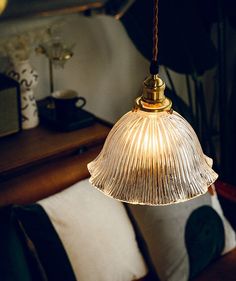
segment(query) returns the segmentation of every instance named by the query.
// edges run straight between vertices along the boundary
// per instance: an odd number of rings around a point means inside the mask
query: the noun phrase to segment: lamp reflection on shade
[[[107,195],[119,200],[135,204],[158,205],[163,205],[181,202],[194,198],[207,192],[209,186],[215,181],[218,176],[212,169],[212,160],[204,155],[200,144],[194,131],[188,122],[180,115],[171,109],[171,101],[164,96],[164,91],[165,85],[158,75],[151,75],[144,81],[142,93],[142,96],[136,100],[136,105],[134,109],[123,116],[115,125],[108,136],[100,155],[93,162],[89,163],[88,168],[91,175],[90,182],[96,187]]]

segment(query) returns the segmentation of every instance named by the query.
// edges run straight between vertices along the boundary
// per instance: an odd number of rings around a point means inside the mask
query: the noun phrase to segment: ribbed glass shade
[[[166,111],[160,112],[147,112],[140,110],[128,112],[116,123],[109,134],[101,152],[95,160],[87,165],[91,175],[90,182],[96,187],[107,195],[119,200],[135,204],[160,205],[170,204],[185,201],[207,192],[209,186],[216,180],[218,176],[212,169],[212,160],[204,155],[200,144],[194,131],[187,121],[180,115],[176,112],[170,113]]]

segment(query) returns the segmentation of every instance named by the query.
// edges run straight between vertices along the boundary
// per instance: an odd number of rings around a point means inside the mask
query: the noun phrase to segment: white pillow
[[[191,268],[191,274],[196,275],[205,267],[204,262],[208,263],[216,250],[219,249],[219,254],[223,254],[231,250],[236,247],[235,233],[224,216],[217,197],[215,193],[213,196],[208,193],[204,195],[186,202],[167,206],[151,207],[153,206],[145,206],[129,205],[131,212],[135,219],[147,245],[149,254],[160,280],[177,281],[184,281],[189,280],[190,270]],[[192,224],[189,229],[191,233],[190,238],[190,250],[187,249],[187,245],[185,241],[187,232],[186,227],[187,222]],[[195,214],[195,219],[191,221],[191,214]],[[222,236],[222,240],[217,238]],[[216,249],[215,244],[219,244]],[[216,233],[222,234],[217,236]]]
[[[129,281],[139,279],[147,274],[147,268],[138,248],[134,231],[123,204],[106,196],[91,186],[88,180],[86,179],[59,193],[38,202],[46,211],[63,244],[68,256],[77,279],[80,281]]]

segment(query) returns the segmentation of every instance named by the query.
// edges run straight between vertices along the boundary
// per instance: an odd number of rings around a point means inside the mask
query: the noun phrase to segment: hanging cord
[[[153,12],[153,52],[152,59],[150,67],[150,72],[153,76],[154,75],[158,74],[159,69],[157,60],[158,56],[158,0],[153,0],[154,7]]]

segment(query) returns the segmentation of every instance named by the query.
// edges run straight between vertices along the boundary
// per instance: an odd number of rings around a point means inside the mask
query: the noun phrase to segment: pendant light
[[[153,54],[153,58],[150,68],[150,75],[143,81],[141,96],[136,99],[134,109],[127,113],[114,125],[107,138],[102,150],[95,160],[88,164],[88,169],[91,175],[90,182],[94,186],[107,195],[121,201],[135,204],[156,205],[166,205],[185,201],[206,193],[210,185],[216,180],[218,176],[212,169],[212,160],[204,154],[198,139],[194,131],[188,122],[180,115],[171,108],[173,102],[164,96],[165,84],[158,74],[157,56],[158,52],[158,0],[154,0]]]

